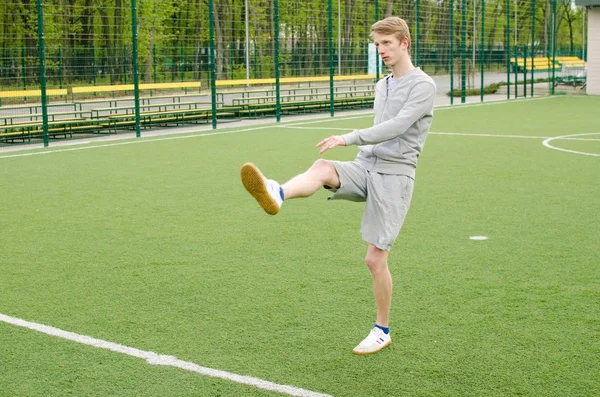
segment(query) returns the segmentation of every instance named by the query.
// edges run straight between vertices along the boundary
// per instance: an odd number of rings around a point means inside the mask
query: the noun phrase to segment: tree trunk
[[[200,39],[201,35],[201,19],[197,16],[194,29],[194,71],[193,69],[194,76],[194,80],[200,80],[201,78],[199,69],[200,59],[201,44],[202,44]],[[200,8],[200,1],[196,0],[195,6],[198,11]]]
[[[91,59],[93,53],[94,39],[93,8],[91,0],[85,0],[84,7],[82,14],[82,30],[81,41],[83,48],[83,53],[87,59]],[[85,64],[85,69],[92,70],[89,64]]]
[[[393,0],[386,0],[386,7],[384,16],[387,17],[392,16],[393,12]]]
[[[102,6],[98,6],[98,11],[100,15],[102,23],[103,43],[101,48],[105,50],[106,55],[110,60],[113,56],[113,52],[112,48],[111,43],[110,27],[107,12],[107,8]],[[114,83],[114,74],[110,72],[110,84]]]
[[[213,2],[214,23],[215,31],[216,44],[215,53],[216,53],[215,57],[216,75],[217,73],[216,79],[223,79],[223,42],[224,38],[223,35],[223,31],[221,27],[221,17],[218,11],[218,7],[216,6],[216,2]]]
[[[148,53],[146,60],[146,64],[144,78],[144,82],[147,83],[152,82],[153,51],[155,35],[155,31],[153,26],[149,32]]]
[[[122,53],[123,41],[123,29],[122,6],[121,0],[115,0],[114,19],[114,56],[110,58],[111,67],[110,68],[111,81],[123,82],[125,78],[124,74],[121,78],[116,77],[121,75],[123,69],[128,70],[125,68],[120,68],[121,65],[127,65],[127,59],[124,53]]]
[[[346,0],[344,8],[344,22],[342,39],[343,41],[343,65],[350,66],[350,61],[352,41],[352,35],[354,28],[353,19],[355,11],[355,0]]]
[[[491,29],[489,30],[489,34],[487,42],[488,46],[488,51],[490,55],[491,58],[492,55],[492,49],[494,44],[497,28],[498,22],[498,18],[500,14],[499,9],[500,11],[500,3],[498,2],[493,12],[493,21]],[[492,57],[491,61],[493,62],[494,60]]]

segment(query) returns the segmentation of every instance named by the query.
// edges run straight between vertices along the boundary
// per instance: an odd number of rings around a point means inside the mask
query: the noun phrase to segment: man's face
[[[387,66],[393,67],[407,55],[407,39],[402,43],[393,35],[386,35],[374,32],[373,36],[374,42],[382,59]]]

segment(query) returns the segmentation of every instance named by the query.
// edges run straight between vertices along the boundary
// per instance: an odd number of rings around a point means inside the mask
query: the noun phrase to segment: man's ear
[[[408,39],[406,38],[402,40],[401,44],[401,48],[406,51],[408,50]]]

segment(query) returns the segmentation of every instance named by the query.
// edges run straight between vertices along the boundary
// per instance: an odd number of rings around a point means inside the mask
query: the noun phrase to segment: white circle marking
[[[548,138],[543,141],[542,144],[547,147],[551,149],[561,151],[578,154],[590,156],[600,157],[600,153],[593,153],[577,151],[556,147],[549,143],[555,140],[566,139],[573,137],[581,136],[596,135],[600,135],[600,133],[585,133],[581,134],[576,134],[566,135]]]

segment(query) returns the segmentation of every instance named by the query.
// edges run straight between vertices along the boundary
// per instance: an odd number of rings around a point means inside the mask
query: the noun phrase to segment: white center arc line
[[[303,389],[293,386],[279,384],[248,376],[240,375],[224,371],[201,366],[194,363],[180,360],[175,357],[166,355],[161,355],[150,351],[146,351],[67,331],[45,325],[27,321],[6,315],[0,313],[0,321],[13,325],[29,329],[53,336],[90,346],[123,354],[134,357],[143,359],[148,363],[152,365],[176,367],[188,371],[211,377],[218,378],[267,390],[298,397],[333,397],[330,395]]]
[[[600,157],[600,153],[594,153],[578,151],[566,149],[554,146],[549,143],[555,140],[581,140],[581,138],[572,138],[575,137],[591,135],[600,135],[600,133],[583,133],[581,134],[574,134],[566,135],[555,137],[550,137],[544,140],[542,143],[544,146],[554,150],[577,154],[589,156]]]

